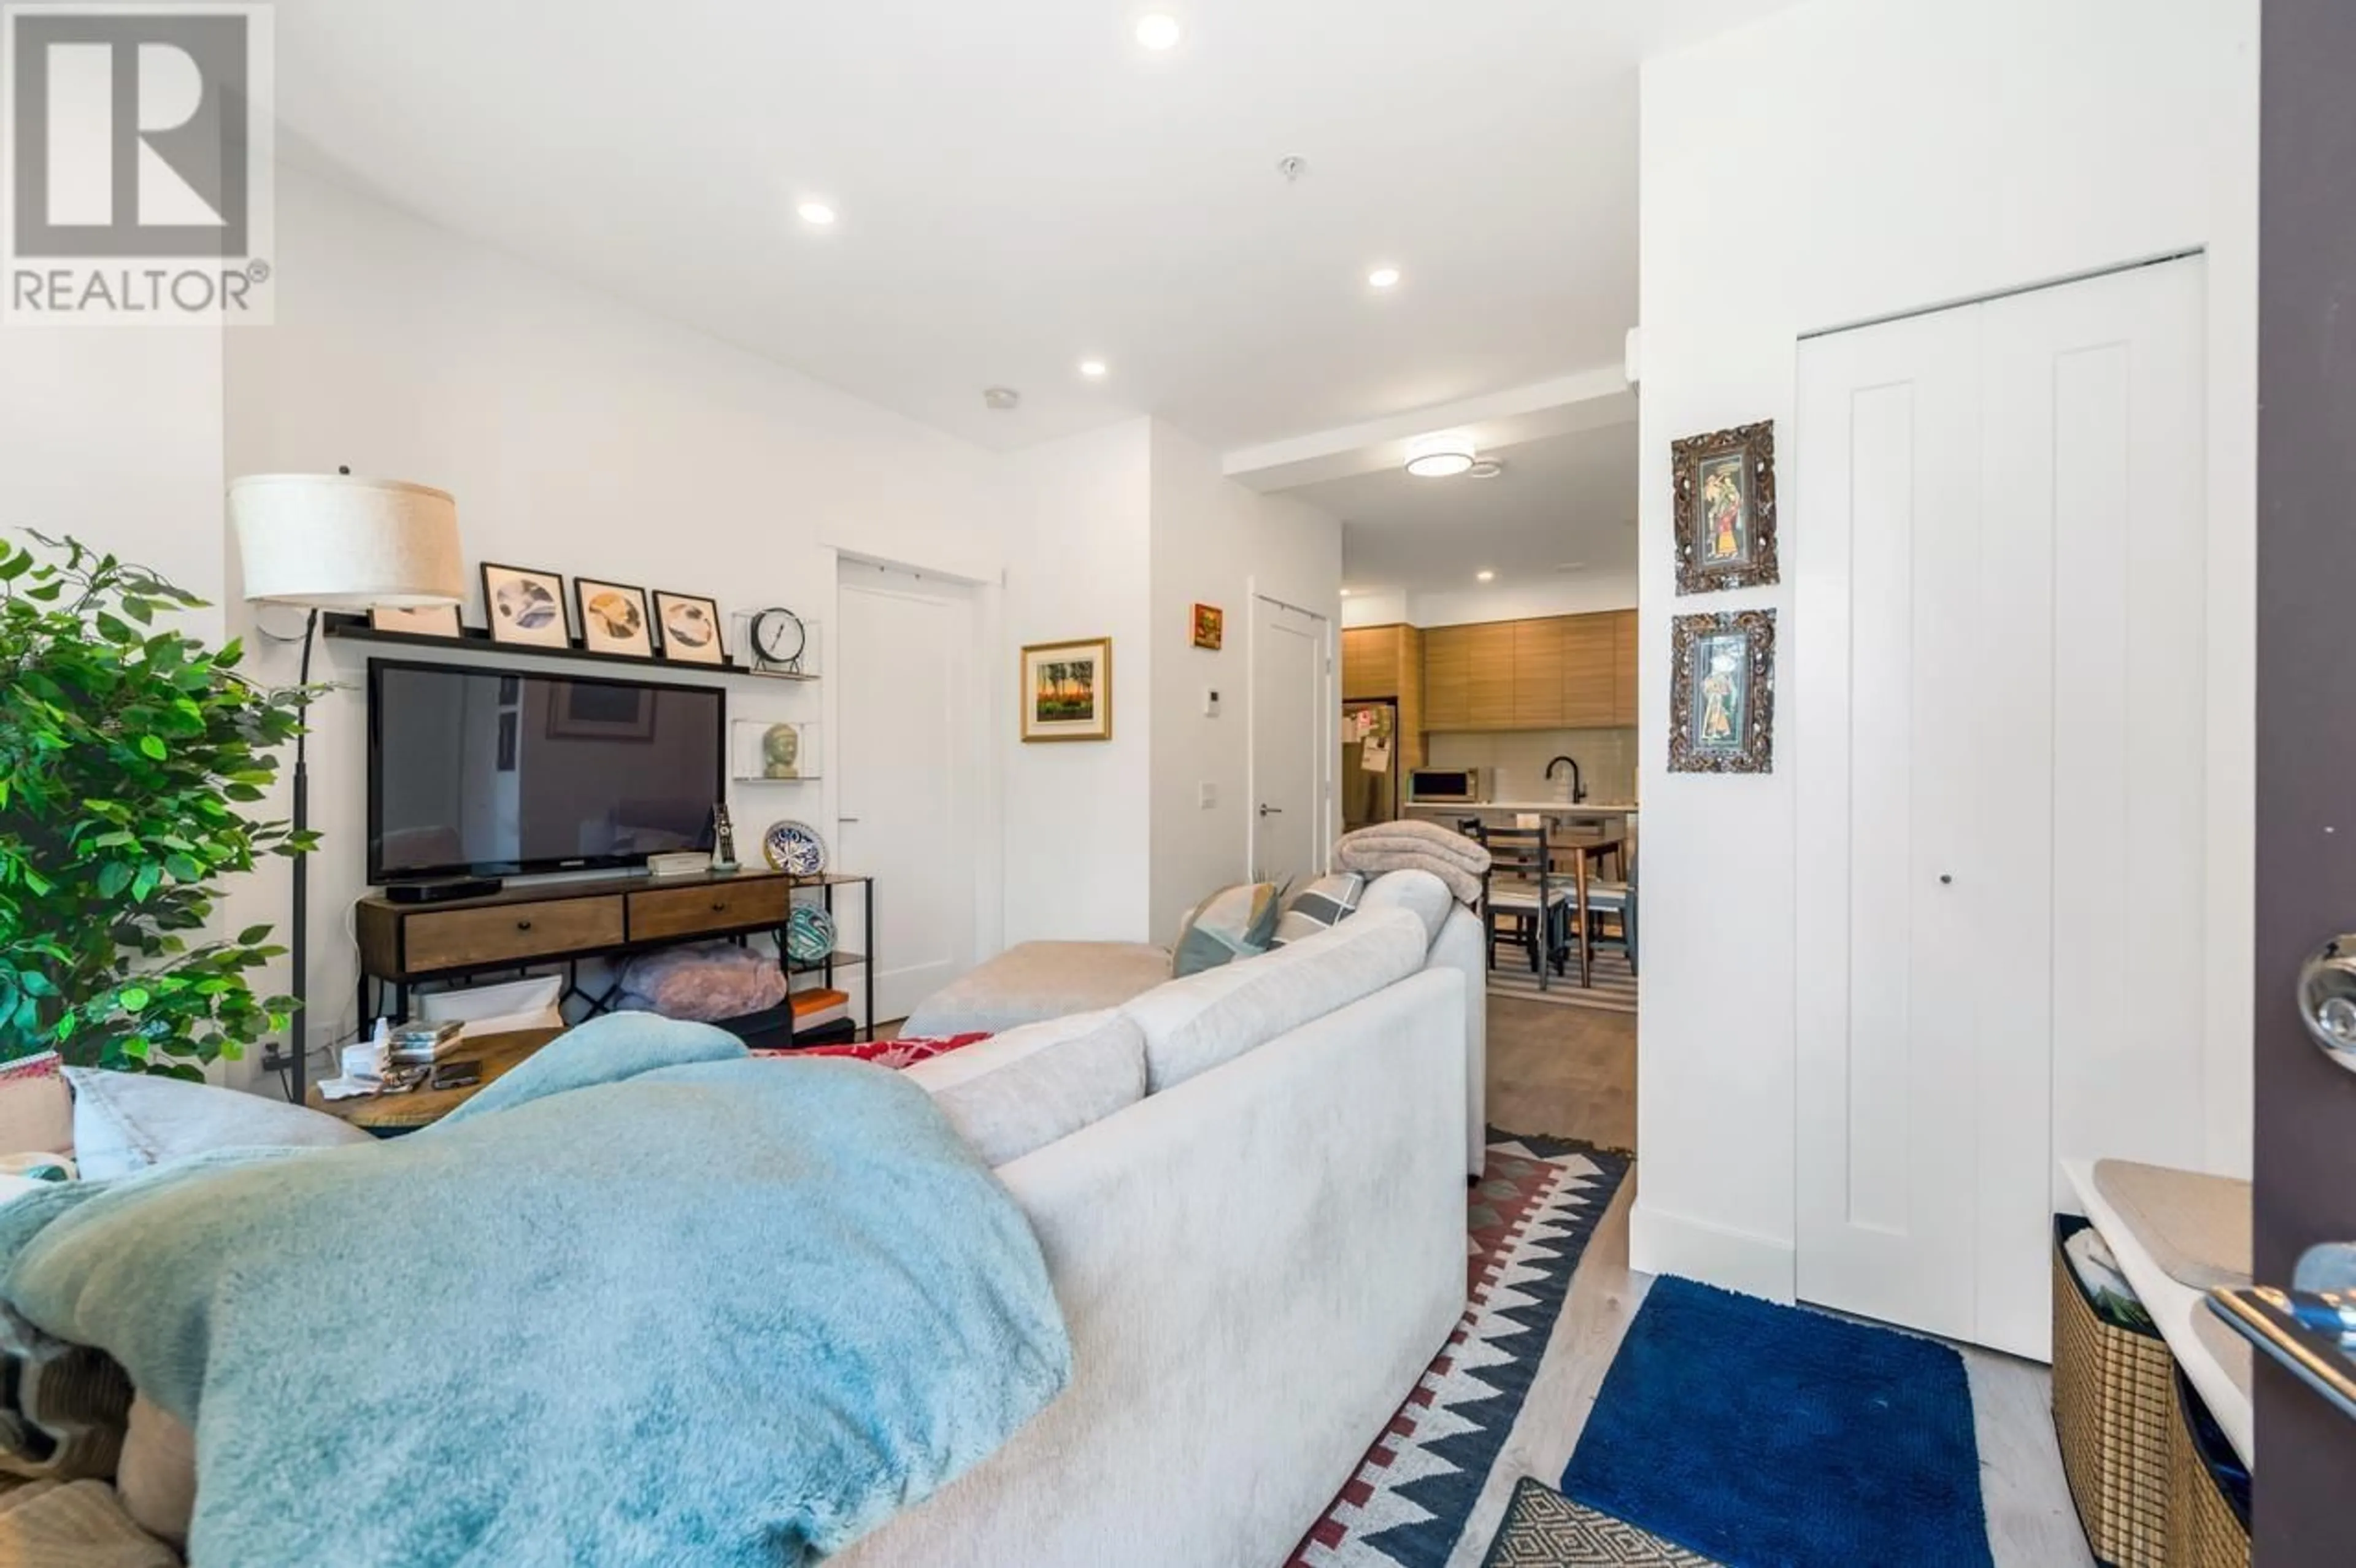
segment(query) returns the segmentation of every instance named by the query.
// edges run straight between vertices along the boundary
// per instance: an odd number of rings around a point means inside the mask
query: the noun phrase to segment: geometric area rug
[[[1287,1568],[1441,1568],[1454,1551],[1528,1395],[1585,1246],[1629,1168],[1631,1157],[1571,1140],[1511,1135],[1492,1128],[1483,1179],[1469,1194],[1469,1306],[1450,1339],[1325,1513],[1287,1560]]]
[[[1504,1520],[1481,1568],[1719,1568],[1711,1561],[1602,1512],[1573,1501],[1532,1477],[1519,1479]]]

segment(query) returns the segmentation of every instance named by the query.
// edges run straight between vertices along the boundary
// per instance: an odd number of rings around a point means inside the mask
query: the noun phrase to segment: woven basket
[[[2087,1222],[2073,1216],[2056,1216],[2053,1241],[2053,1410],[2059,1445],[2072,1496],[2094,1557],[2108,1568],[2169,1568],[2169,1500],[2171,1434],[2178,1423],[2172,1405],[2172,1359],[2162,1339],[2112,1324],[2102,1317],[2065,1259],[2062,1243]]]
[[[2206,1412],[2179,1371],[2171,1377],[2172,1421],[2170,1501],[2169,1514],[2169,1568],[2249,1568],[2252,1553],[2249,1530],[2210,1470],[2195,1415],[2205,1421]]]

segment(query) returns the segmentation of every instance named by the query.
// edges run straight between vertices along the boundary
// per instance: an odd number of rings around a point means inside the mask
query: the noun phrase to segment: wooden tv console
[[[375,894],[355,905],[355,928],[360,956],[359,1019],[372,1019],[369,983],[394,987],[393,1012],[406,1016],[410,987],[418,982],[461,979],[487,972],[585,960],[705,940],[782,933],[797,890],[818,889],[830,913],[836,887],[859,887],[867,949],[873,949],[873,879],[851,876],[799,877],[749,868],[734,873],[659,879],[639,875],[524,885],[483,897],[433,903],[397,902]],[[821,973],[830,986],[836,968],[864,968],[868,1020],[873,1021],[873,970],[864,951],[834,953],[819,963],[787,965],[790,974]],[[594,1007],[604,999],[581,993]]]

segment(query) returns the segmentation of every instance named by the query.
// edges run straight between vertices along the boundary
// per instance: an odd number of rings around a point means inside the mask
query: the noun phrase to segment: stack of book
[[[462,1045],[464,1025],[456,1021],[431,1022],[411,1021],[393,1028],[388,1037],[390,1064],[396,1066],[432,1066],[455,1052]]]
[[[839,989],[816,987],[795,992],[791,997],[794,1032],[798,1035],[839,1022],[848,1017],[850,997],[847,992]]]

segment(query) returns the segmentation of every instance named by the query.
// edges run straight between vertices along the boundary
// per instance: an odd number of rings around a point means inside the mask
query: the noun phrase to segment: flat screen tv
[[[369,664],[368,878],[373,883],[455,875],[491,876],[641,865],[653,853],[712,848],[713,807],[725,790],[725,691],[717,688],[553,676],[374,658]]]

